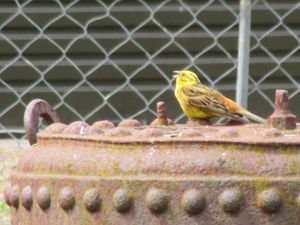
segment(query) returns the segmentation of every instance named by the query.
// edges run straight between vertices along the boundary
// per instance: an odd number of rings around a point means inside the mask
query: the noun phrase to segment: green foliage
[[[0,202],[0,214],[7,215],[9,215],[10,211],[9,207],[3,202]]]

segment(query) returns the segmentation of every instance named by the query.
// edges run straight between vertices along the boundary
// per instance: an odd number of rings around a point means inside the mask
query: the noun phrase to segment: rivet
[[[143,130],[139,133],[140,136],[145,138],[150,137],[159,137],[163,135],[163,133],[159,130],[156,128],[147,128]]]
[[[198,131],[200,130],[190,128],[188,129],[181,130],[183,131],[179,134],[182,134],[179,136],[186,137],[199,137],[203,136],[202,133],[203,132]]]
[[[116,191],[113,196],[113,204],[117,211],[121,212],[125,212],[129,211],[132,206],[133,200],[133,199],[130,193],[127,189],[121,188],[117,190]]]
[[[122,128],[114,128],[109,130],[108,129],[107,135],[113,137],[122,137],[131,135],[131,133],[128,129]]]
[[[18,208],[19,206],[19,195],[20,193],[18,185],[14,185],[11,189],[9,193],[9,199],[10,205],[14,207],[14,208]]]
[[[243,205],[244,203],[244,197],[240,190],[236,189],[228,189],[230,190],[226,190],[220,195],[219,199],[219,203],[222,208],[223,208],[224,212],[229,213],[234,213],[239,211]]]
[[[147,192],[145,200],[148,207],[152,212],[157,213],[162,213],[167,209],[169,200],[168,201],[168,197],[165,191],[159,189],[153,188],[152,188]]]
[[[133,119],[128,119],[121,121],[118,125],[118,127],[138,127],[142,126],[141,122],[138,121]]]
[[[63,210],[68,211],[68,210],[72,210],[75,204],[75,199],[73,191],[68,187],[66,187],[62,189],[59,194],[59,199],[58,197],[59,204]]]
[[[46,210],[50,207],[51,203],[51,199],[49,189],[45,186],[43,186],[38,190],[36,199],[39,206],[42,210]]]
[[[91,126],[86,129],[86,134],[96,134],[97,135],[104,134],[104,131],[101,129],[97,127]]]
[[[182,197],[181,201],[181,205],[187,213],[192,214],[197,214],[201,212],[205,207],[206,203],[206,199],[204,195],[198,190],[194,189],[190,189],[190,190],[185,191]]]
[[[21,194],[21,202],[24,208],[28,210],[30,210],[32,206],[33,202],[32,191],[30,186],[27,186],[23,188]]]
[[[85,207],[88,211],[92,213],[97,212],[100,208],[100,203],[101,201],[99,193],[97,189],[93,188],[88,190],[84,193],[83,200]]]
[[[93,127],[101,129],[111,129],[115,127],[113,123],[107,120],[102,120],[104,121],[99,121],[95,122],[92,126]]]
[[[9,184],[7,184],[4,189],[3,196],[5,201],[8,206],[11,206],[9,198],[11,187],[11,185]]]
[[[67,127],[67,125],[60,123],[54,123],[50,125],[49,125],[45,130],[46,133],[51,134],[58,134],[63,132]]]
[[[283,133],[279,130],[276,128],[269,128],[267,129],[266,129],[263,135],[265,137],[271,138],[272,137],[279,137],[283,136]]]
[[[85,134],[86,132],[86,130],[89,125],[86,123],[82,121],[76,121],[74,122],[73,122],[67,126],[67,127],[64,131],[64,133],[73,134]]]
[[[282,205],[282,200],[280,194],[277,190],[273,189],[268,189],[259,194],[257,201],[258,206],[265,212],[268,213],[275,213],[279,211]]]
[[[226,130],[221,131],[221,135],[220,136],[224,138],[225,138],[239,137],[240,136],[236,129],[230,128],[228,129],[224,129]]]

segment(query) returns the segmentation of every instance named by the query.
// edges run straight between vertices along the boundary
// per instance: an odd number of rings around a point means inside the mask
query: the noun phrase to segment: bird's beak
[[[178,78],[180,75],[180,71],[173,71],[173,76],[171,77],[175,78]]]

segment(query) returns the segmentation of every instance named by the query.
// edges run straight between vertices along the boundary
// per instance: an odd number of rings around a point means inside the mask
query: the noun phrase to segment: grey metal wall
[[[238,0],[184,1],[164,1],[160,0],[146,1],[38,1],[29,0],[25,1],[0,1],[0,93],[0,131],[14,138],[22,134],[22,118],[26,103],[35,98],[42,98],[50,102],[57,110],[64,121],[84,120],[90,122],[100,119],[109,119],[117,122],[122,118],[133,117],[146,123],[154,118],[156,101],[163,100],[167,102],[169,117],[178,121],[185,120],[173,95],[171,75],[173,70],[188,68],[198,73],[203,83],[214,87],[230,97],[235,98],[238,59],[238,37],[240,13]],[[291,95],[291,110],[300,117],[300,110],[298,106],[300,76],[298,72],[299,62],[299,17],[300,11],[298,1],[273,1],[252,1],[252,8],[249,80],[249,109],[255,113],[266,117],[272,112],[274,92],[276,88],[284,88],[289,90]]]

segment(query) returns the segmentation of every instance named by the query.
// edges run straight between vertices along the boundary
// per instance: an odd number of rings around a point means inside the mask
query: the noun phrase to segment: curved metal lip
[[[193,175],[187,176],[188,175],[181,176],[175,175],[177,176],[167,175],[163,176],[159,175],[155,176],[153,174],[149,175],[142,174],[144,176],[136,175],[131,175],[109,176],[100,176],[96,175],[80,176],[76,174],[46,174],[26,173],[18,171],[14,171],[11,175],[12,177],[29,178],[35,180],[44,179],[42,178],[52,179],[62,179],[62,180],[67,178],[73,180],[82,180],[83,176],[84,179],[93,181],[94,180],[104,180],[113,181],[117,180],[124,181],[122,180],[135,181],[137,180],[142,181],[196,181],[194,182],[201,181],[230,181],[230,182],[234,181],[241,182],[239,181],[248,182],[258,181],[273,182],[283,182],[281,181],[288,182],[286,181],[293,182],[300,182],[300,177],[296,175],[284,176],[271,176],[273,175],[265,176],[236,174],[232,175],[226,175],[222,176],[218,175],[217,176],[205,175],[201,175],[197,176]]]
[[[300,146],[300,139],[293,137],[280,137],[270,138],[260,137],[256,138],[246,137],[221,138],[191,137],[171,137],[167,136],[155,137],[151,137],[145,138],[137,136],[108,137],[99,135],[92,135],[70,134],[46,134],[40,133],[37,135],[38,139],[38,143],[43,140],[51,140],[55,141],[60,140],[77,141],[98,143],[117,144],[148,144],[150,145],[161,144],[209,144],[244,145],[248,145],[252,146],[255,145],[274,146],[278,147],[283,146]]]

